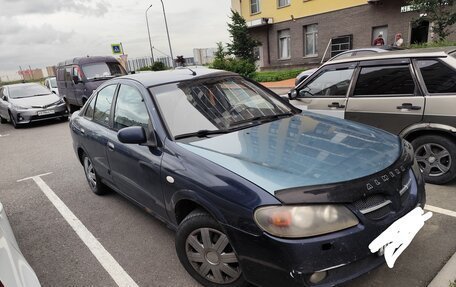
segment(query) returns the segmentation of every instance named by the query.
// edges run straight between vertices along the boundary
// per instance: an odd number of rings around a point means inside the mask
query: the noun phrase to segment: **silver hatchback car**
[[[41,84],[35,83],[25,83],[21,84],[6,85],[0,88],[0,122],[3,123],[10,121],[16,129],[20,125],[42,120],[58,118],[63,120],[67,120],[69,115],[64,101],[57,95],[53,93]]]
[[[427,183],[444,184],[456,178],[456,47],[440,48],[396,51],[366,56],[336,60],[326,63],[289,93],[290,102],[298,108],[334,116],[367,124],[399,135],[411,142],[415,150],[415,155]]]

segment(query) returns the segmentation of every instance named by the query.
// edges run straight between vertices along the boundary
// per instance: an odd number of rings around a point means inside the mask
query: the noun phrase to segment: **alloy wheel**
[[[418,147],[415,152],[415,156],[418,163],[422,172],[427,175],[433,177],[437,177],[442,175],[446,173],[450,170],[452,162],[450,154],[448,150],[441,145],[434,143],[428,143]]]
[[[237,280],[241,275],[241,269],[236,255],[225,234],[215,229],[209,228],[200,228],[193,231],[186,239],[185,248],[187,257],[193,268],[204,278],[214,283],[221,284],[228,284]]]
[[[84,170],[89,184],[92,189],[95,189],[97,184],[96,180],[96,176],[95,171],[93,167],[92,163],[88,157],[86,157],[88,156],[84,157]]]

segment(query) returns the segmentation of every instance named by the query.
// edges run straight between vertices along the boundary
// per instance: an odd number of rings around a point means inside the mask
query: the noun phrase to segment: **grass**
[[[452,283],[451,281],[449,287],[456,287],[456,280],[455,279]]]
[[[259,72],[255,72],[252,78],[254,80],[260,82],[271,82],[284,80],[292,78],[294,78],[305,69],[293,69],[291,70],[267,71]]]

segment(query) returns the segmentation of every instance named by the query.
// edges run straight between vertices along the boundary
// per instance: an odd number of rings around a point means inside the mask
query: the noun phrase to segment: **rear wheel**
[[[4,118],[0,116],[0,123],[2,124],[7,123],[7,119]]]
[[[216,220],[204,211],[196,210],[188,215],[179,226],[176,236],[176,249],[180,262],[191,276],[204,286],[219,287],[234,287],[249,286],[242,274],[242,271],[237,257],[231,245],[227,236]]]
[[[102,183],[93,166],[92,160],[85,154],[82,155],[82,159],[84,170],[84,172],[90,188],[91,188],[92,192],[98,195],[102,195],[106,193],[108,191],[106,186]]]
[[[419,137],[412,141],[412,144],[415,150],[415,157],[423,174],[424,178],[427,183],[438,184],[444,184],[452,180],[456,177],[456,144],[451,140],[445,137],[437,135],[428,135]]]

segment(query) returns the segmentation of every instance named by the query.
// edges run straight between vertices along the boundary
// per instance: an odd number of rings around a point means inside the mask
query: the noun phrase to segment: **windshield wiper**
[[[178,135],[173,138],[177,139],[175,140],[180,139],[192,137],[197,137],[201,138],[202,137],[206,137],[207,135],[224,134],[234,131],[232,130],[226,129],[223,129],[219,130],[200,130],[196,132],[189,133]]]
[[[232,126],[236,126],[241,125],[247,123],[256,123],[261,122],[259,123],[267,122],[275,120],[282,118],[293,116],[293,113],[282,113],[284,114],[279,114],[264,116],[258,116],[242,120],[236,122],[230,123],[230,127]]]
[[[101,80],[114,78],[114,76],[104,76],[102,77],[96,77],[88,79],[89,80]]]

